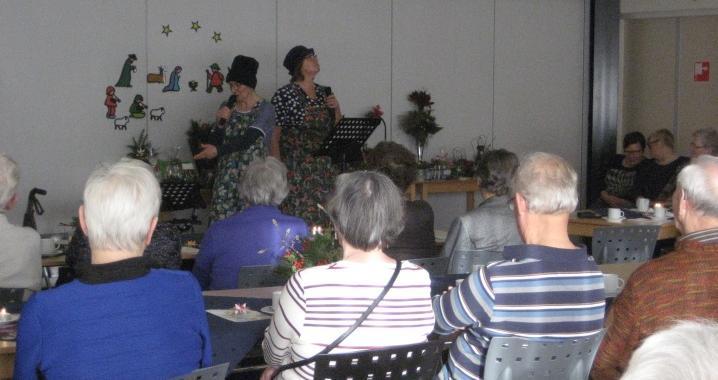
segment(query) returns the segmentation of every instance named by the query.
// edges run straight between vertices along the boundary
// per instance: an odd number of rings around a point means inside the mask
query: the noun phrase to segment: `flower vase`
[[[416,143],[417,157],[417,158],[419,162],[423,162],[423,158],[424,150],[425,146],[417,141]]]

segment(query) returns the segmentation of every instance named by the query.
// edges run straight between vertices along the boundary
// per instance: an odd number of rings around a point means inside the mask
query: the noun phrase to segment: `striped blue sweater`
[[[562,249],[533,245],[505,246],[504,255],[505,261],[496,262],[473,273],[459,286],[433,300],[436,322],[435,332],[445,335],[457,330],[464,330],[451,348],[449,360],[442,370],[439,378],[468,379],[480,379],[483,373],[484,359],[491,336],[547,337],[564,338],[591,335],[602,328],[605,308],[603,277],[593,259],[587,256],[585,249]]]

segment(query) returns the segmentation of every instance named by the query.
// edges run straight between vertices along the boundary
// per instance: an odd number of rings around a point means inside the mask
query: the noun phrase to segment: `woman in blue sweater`
[[[136,160],[124,159],[113,165],[97,169],[87,181],[84,192],[84,203],[79,210],[80,225],[88,237],[91,249],[92,263],[80,266],[77,280],[57,288],[37,293],[24,307],[19,325],[15,369],[15,379],[33,379],[39,376],[50,379],[106,378],[117,379],[157,379],[174,377],[211,364],[212,355],[207,321],[200,288],[190,273],[160,269],[151,269],[142,252],[149,243],[156,225],[161,195],[159,185],[148,165]]]

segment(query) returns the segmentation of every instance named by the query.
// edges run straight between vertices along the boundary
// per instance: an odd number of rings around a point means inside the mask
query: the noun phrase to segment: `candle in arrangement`
[[[313,235],[322,234],[322,227],[320,226],[312,226],[311,233]]]
[[[656,203],[654,206],[654,218],[657,219],[664,219],[666,216],[666,210],[662,205],[661,203]]]
[[[10,318],[10,314],[8,313],[7,312],[5,308],[1,308],[3,309],[0,309],[0,321],[6,321]]]

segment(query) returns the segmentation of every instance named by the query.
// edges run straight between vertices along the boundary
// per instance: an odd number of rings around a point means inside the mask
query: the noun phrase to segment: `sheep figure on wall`
[[[148,73],[147,76],[147,83],[164,83],[164,67],[160,66],[158,66],[159,73]]]
[[[158,107],[160,108],[151,109],[150,112],[150,120],[162,121],[163,119],[162,118],[165,113],[165,108],[163,107]]]
[[[114,129],[117,130],[127,130],[127,125],[129,122],[129,115],[128,117],[127,115],[122,117],[114,119]]]

